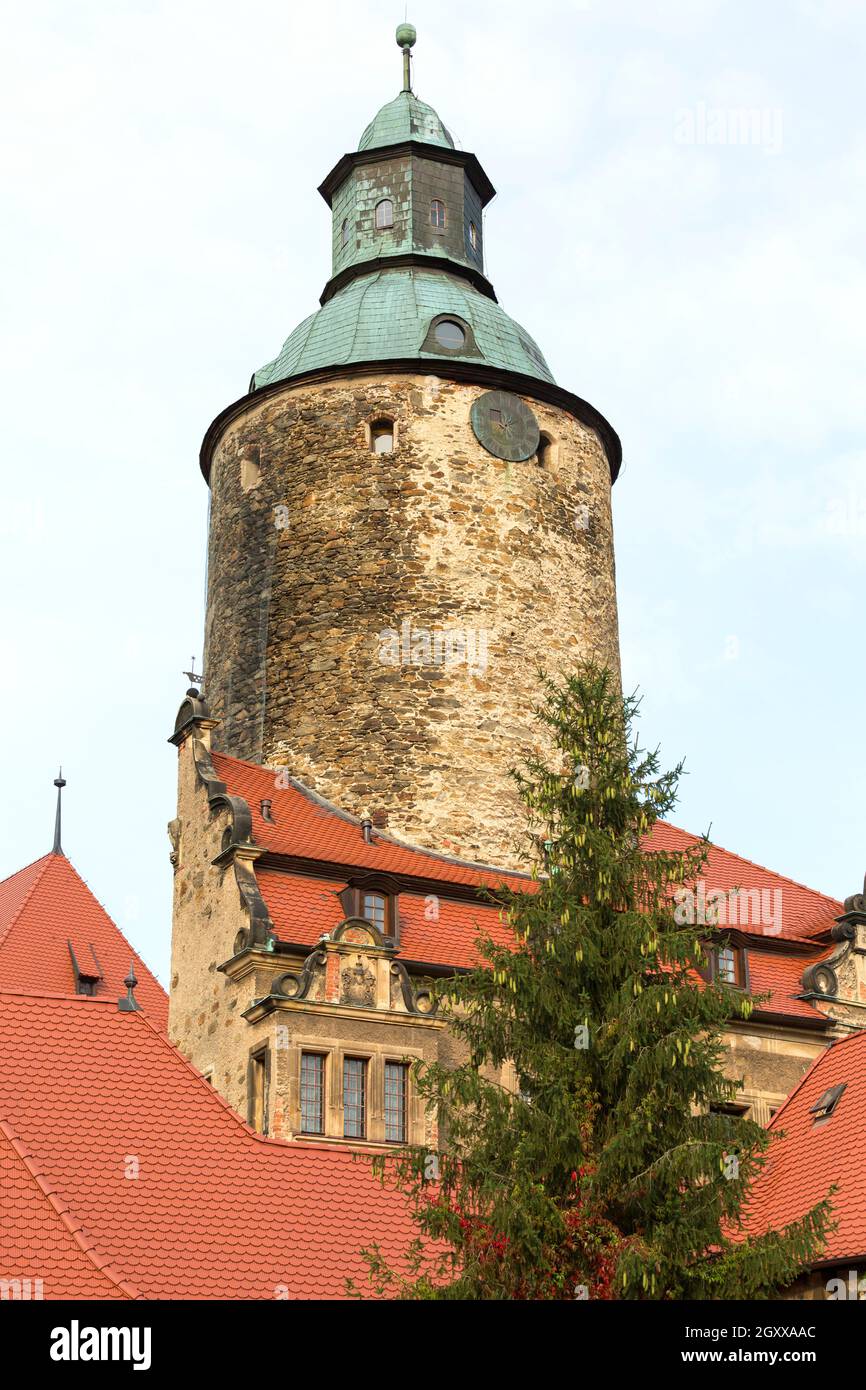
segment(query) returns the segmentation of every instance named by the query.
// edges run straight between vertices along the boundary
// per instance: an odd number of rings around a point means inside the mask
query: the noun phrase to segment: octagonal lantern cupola
[[[465,274],[475,286],[495,299],[492,288],[484,276],[482,211],[496,192],[475,155],[456,149],[453,138],[434,109],[416,96],[409,84],[408,62],[404,62],[404,86],[395,99],[384,105],[363,132],[356,152],[344,155],[320,185],[320,192],[332,209],[333,273],[322,302],[373,262],[411,264],[422,258]],[[398,43],[404,41],[404,53],[408,58],[415,31],[408,25],[398,28]]]
[[[411,90],[411,51],[416,38],[413,26],[401,24],[396,37],[403,54],[403,89],[382,107],[363,132],[356,150],[343,155],[318,188],[332,212],[332,273],[320,297],[321,308],[297,326],[276,358],[253,374],[252,391],[327,367],[361,361],[451,358],[476,363],[551,383],[554,377],[532,336],[503,310],[484,271],[483,211],[496,192],[475,154],[460,150],[436,111]]]

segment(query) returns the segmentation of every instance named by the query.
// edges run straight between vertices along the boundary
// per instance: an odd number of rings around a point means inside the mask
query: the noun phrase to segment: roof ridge
[[[834,898],[820,890],[812,888],[808,885],[750,859],[712,840],[708,840],[709,845],[744,864],[799,888],[815,896],[821,897],[831,905],[843,907],[842,899]],[[668,827],[694,839],[703,838],[672,822],[660,819],[657,823]]]
[[[50,862],[55,856],[51,851],[23,867],[1,882],[6,884],[13,878],[42,862],[42,867],[40,871],[34,878],[33,882],[6,927],[0,934],[0,947],[1,947],[30,900],[36,888],[43,878],[48,869]]]
[[[102,1276],[117,1287],[127,1299],[137,1300],[144,1297],[136,1286],[124,1278],[112,1263],[101,1255],[96,1244],[85,1235],[85,1227],[74,1215],[72,1207],[43,1173],[36,1159],[8,1121],[0,1118],[0,1130],[30,1175],[77,1245]]]

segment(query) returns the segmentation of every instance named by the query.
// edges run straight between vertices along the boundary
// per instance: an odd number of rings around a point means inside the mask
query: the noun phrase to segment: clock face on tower
[[[502,391],[490,391],[479,397],[471,406],[471,424],[476,437],[485,449],[498,458],[512,462],[526,460],[537,452],[540,436],[538,423],[531,409],[518,396]]]

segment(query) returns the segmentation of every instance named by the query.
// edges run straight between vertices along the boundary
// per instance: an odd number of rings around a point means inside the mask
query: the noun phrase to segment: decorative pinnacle
[[[415,27],[409,23],[402,23],[396,29],[396,42],[403,52],[403,91],[411,92],[411,50],[417,40],[417,33]]]
[[[134,958],[131,962],[129,972],[123,982],[127,988],[127,996],[118,998],[118,1010],[124,1012],[131,1012],[140,1011],[140,1006],[136,1000],[133,992],[138,982],[134,970]]]
[[[65,787],[66,781],[62,776],[62,766],[59,770],[58,778],[54,779],[54,784],[57,789],[57,803],[56,810],[54,842],[52,852],[57,855],[63,855],[63,851],[61,845],[61,796],[63,787]]]

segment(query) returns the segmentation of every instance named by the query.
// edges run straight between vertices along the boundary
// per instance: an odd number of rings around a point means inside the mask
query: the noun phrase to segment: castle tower
[[[276,359],[254,373],[248,393],[218,415],[206,434],[200,461],[211,492],[204,693],[219,727],[214,739],[222,752],[281,767],[327,799],[414,843],[501,865],[513,863],[517,826],[509,769],[540,737],[532,716],[539,668],[562,671],[591,656],[619,670],[610,490],[621,459],[617,435],[594,408],[556,383],[534,339],[501,308],[485,272],[483,210],[496,191],[475,155],[459,150],[435,111],[413,93],[409,71],[414,29],[400,25],[404,87],[368,124],[356,151],[341,157],[319,188],[332,213],[333,270],[317,311],[295,328]]]

